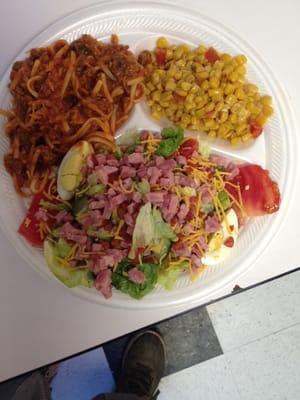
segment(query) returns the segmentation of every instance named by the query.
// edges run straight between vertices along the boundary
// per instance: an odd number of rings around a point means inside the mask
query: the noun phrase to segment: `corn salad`
[[[153,52],[143,51],[139,56],[139,62],[146,67],[146,87],[147,103],[151,110],[152,117],[158,120],[162,117],[166,117],[179,127],[197,131],[205,132],[212,138],[218,137],[230,141],[232,145],[238,145],[257,137],[262,133],[263,127],[273,112],[271,96],[261,95],[257,86],[246,80],[246,67],[247,59],[245,55],[232,56],[226,53],[218,53],[215,49],[202,46],[192,49],[187,44],[171,45],[166,38],[162,37],[157,40],[156,47]]]

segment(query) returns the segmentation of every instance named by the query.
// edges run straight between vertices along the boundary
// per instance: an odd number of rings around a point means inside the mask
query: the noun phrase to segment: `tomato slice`
[[[263,130],[262,126],[255,121],[256,120],[252,120],[249,122],[249,126],[250,132],[254,138],[257,138],[261,134]]]
[[[43,240],[40,235],[38,227],[38,221],[35,215],[38,210],[40,206],[40,201],[44,198],[42,194],[43,193],[39,193],[34,196],[25,218],[18,230],[18,231],[28,242],[34,246],[42,246]]]
[[[166,61],[166,49],[157,49],[155,54],[156,58],[156,61],[158,65],[164,65]]]
[[[216,50],[212,47],[208,48],[204,55],[205,55],[205,57],[209,63],[214,64],[217,60],[221,59],[220,58]]]
[[[40,207],[41,200],[47,200],[42,192],[34,195],[32,201],[25,217],[23,221],[19,227],[18,232],[20,234],[32,245],[40,248],[43,244],[44,238],[40,236],[39,226],[39,222],[37,218],[36,219],[36,214]],[[49,218],[47,224],[51,230],[55,222],[55,218]],[[47,213],[53,217],[54,217],[57,212],[58,211],[52,210]]]
[[[240,187],[241,194],[245,211],[248,216],[258,216],[273,213],[278,211],[280,203],[280,194],[278,186],[269,176],[269,172],[258,165],[251,164],[239,167],[239,175],[236,176],[232,182]],[[238,201],[238,195],[235,189],[228,185],[227,188]]]
[[[197,140],[192,138],[190,138],[183,142],[179,148],[179,154],[187,158],[190,158],[194,152],[194,151],[198,151],[198,149],[199,145]]]

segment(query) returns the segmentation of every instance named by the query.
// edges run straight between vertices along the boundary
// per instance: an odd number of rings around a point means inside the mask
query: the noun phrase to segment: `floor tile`
[[[166,375],[176,372],[205,360],[218,356],[222,354],[222,350],[205,307],[201,307],[157,325],[157,327],[162,334],[166,344],[167,354],[167,360]]]
[[[115,384],[108,364],[102,348],[98,348],[60,363],[57,374],[52,382],[52,400],[90,400],[96,395],[100,393],[109,392],[113,390]]]
[[[296,400],[300,399],[300,323],[292,327],[282,330],[276,334],[272,334],[266,337],[239,348],[224,355],[235,379],[238,388],[241,394],[241,400]]]
[[[207,308],[210,317],[224,352],[237,348],[243,345],[295,324],[300,321],[300,270],[262,285],[210,305]]]
[[[220,356],[181,371],[166,377],[162,381],[159,387],[161,392],[158,400],[241,400],[234,379],[223,355]]]
[[[205,307],[201,307],[184,314],[180,315],[176,317],[160,323],[154,326],[162,335],[166,344],[167,358],[167,363],[165,373],[167,375],[222,354],[222,350]],[[115,377],[119,374],[120,368],[123,353],[126,345],[132,336],[128,336],[115,340],[103,346],[107,359]]]

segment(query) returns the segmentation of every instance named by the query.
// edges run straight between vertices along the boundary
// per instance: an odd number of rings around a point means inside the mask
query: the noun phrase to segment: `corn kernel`
[[[154,119],[158,120],[162,117],[161,116],[160,112],[156,111],[152,111],[151,115]]]
[[[262,109],[262,113],[267,117],[270,117],[273,113],[273,108],[269,105],[263,105]]]
[[[252,84],[247,84],[245,87],[245,89],[248,95],[252,96],[258,92],[258,89],[256,85]]]
[[[156,42],[156,46],[159,48],[166,48],[170,45],[169,44],[168,40],[164,37],[159,37],[161,38],[158,38]]]
[[[235,95],[231,94],[231,95],[226,96],[225,101],[227,103],[230,105],[232,105],[236,103],[237,101],[237,99]]]
[[[235,86],[233,84],[229,83],[227,84],[226,85],[224,89],[224,92],[226,95],[233,94],[235,89]]]
[[[204,70],[205,71],[202,71],[198,73],[197,72],[197,77],[201,80],[207,79],[209,76],[209,75],[208,71]]]
[[[235,58],[239,65],[243,65],[247,63],[247,57],[244,55],[240,55]]]
[[[194,102],[194,94],[190,93],[189,93],[186,98],[186,102],[188,102],[189,103]]]
[[[186,82],[182,82],[180,86],[181,86],[181,90],[182,89],[185,91],[189,91],[192,85],[190,83]]]
[[[174,59],[178,60],[182,57],[184,52],[183,48],[179,47],[177,47],[174,52]]]
[[[262,113],[260,113],[255,119],[258,124],[262,126],[264,126],[266,124],[268,117]]]
[[[239,65],[235,70],[235,71],[238,75],[243,76],[246,74],[246,69],[244,65]]]
[[[232,124],[236,124],[238,120],[237,114],[230,114],[229,119],[229,120]]]
[[[191,119],[189,115],[187,114],[183,114],[181,118],[181,120],[182,122],[187,124],[189,123]]]
[[[205,91],[208,90],[210,85],[209,86],[209,82],[208,80],[204,80],[201,84],[201,88]]]
[[[199,86],[194,84],[191,88],[190,91],[190,93],[195,94],[199,91]]]
[[[209,81],[210,86],[212,89],[216,89],[218,88],[220,83],[219,79],[218,79],[215,77],[211,77]]]
[[[199,47],[195,49],[196,54],[201,55],[205,53],[207,49],[207,48],[203,46],[199,46]]]
[[[207,113],[213,111],[215,108],[215,103],[213,102],[208,103],[205,107],[205,110]]]
[[[155,86],[150,82],[148,82],[146,86],[149,90],[151,92],[155,90]]]
[[[205,128],[206,128],[210,129],[214,127],[214,120],[212,119],[207,119],[204,123]]]
[[[166,81],[165,88],[167,90],[168,90],[172,91],[176,89],[176,84],[174,80],[175,79],[169,79]]]
[[[177,71],[174,73],[174,77],[176,80],[180,80],[182,76],[182,71],[175,70]]]
[[[159,101],[160,99],[160,91],[156,90],[158,91],[154,91],[151,95],[151,99],[154,101]]]
[[[225,122],[228,118],[228,113],[227,111],[223,111],[223,113],[222,111],[219,118],[219,122],[221,123]]]
[[[237,89],[236,89],[234,93],[238,100],[243,100],[245,98],[245,94],[243,90],[244,89],[239,88]]]
[[[272,100],[271,96],[266,95],[262,97],[261,100],[262,105],[269,106],[272,104]]]
[[[241,144],[241,138],[239,137],[234,137],[232,138],[231,139],[231,144],[234,146]]]
[[[249,141],[254,137],[249,133],[245,133],[241,138],[243,142],[245,142]]]
[[[179,95],[179,96],[186,97],[188,93],[182,89],[177,89],[176,88],[175,93]]]
[[[238,73],[237,73],[234,71],[230,73],[229,78],[231,82],[236,82],[239,78]]]
[[[172,60],[173,56],[173,51],[169,48],[167,48],[166,53],[166,59],[168,60]]]
[[[232,60],[232,56],[226,53],[225,53],[221,55],[220,60],[224,62],[225,63],[227,63]]]

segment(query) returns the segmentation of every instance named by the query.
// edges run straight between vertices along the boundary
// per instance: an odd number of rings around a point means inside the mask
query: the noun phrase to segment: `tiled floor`
[[[235,399],[244,400],[300,400],[300,273],[299,271],[250,290],[241,293],[208,306],[207,309],[224,354],[212,359],[164,378],[161,384],[161,400],[188,400],[192,399],[219,400]]]
[[[217,302],[206,307],[199,308],[159,324],[155,327],[165,336],[168,359],[166,374],[160,385],[160,400],[300,400],[300,270]],[[122,352],[130,337],[124,337],[94,350],[60,363],[57,375],[52,382],[52,400],[90,400],[95,394],[112,390],[114,386],[114,377],[118,372]],[[7,400],[13,399],[12,395],[14,386],[18,386],[23,379],[19,379],[0,386],[0,399]]]

